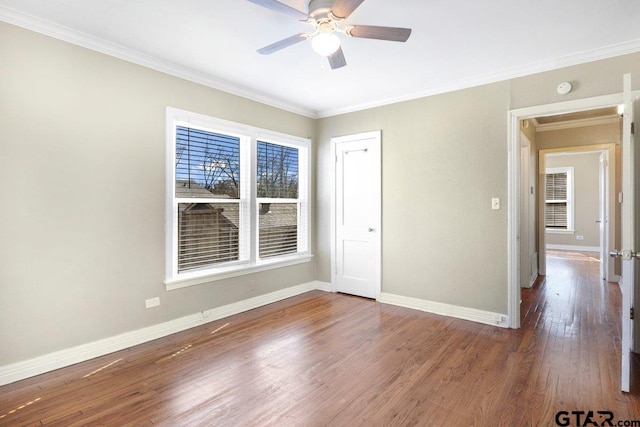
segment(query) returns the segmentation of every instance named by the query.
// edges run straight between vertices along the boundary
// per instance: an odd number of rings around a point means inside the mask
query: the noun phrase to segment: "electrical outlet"
[[[155,307],[160,305],[160,301],[159,297],[154,297],[156,298],[153,298],[145,300],[145,308],[150,308]]]
[[[581,235],[577,235],[576,238],[578,240],[583,240],[584,238],[585,237]]]

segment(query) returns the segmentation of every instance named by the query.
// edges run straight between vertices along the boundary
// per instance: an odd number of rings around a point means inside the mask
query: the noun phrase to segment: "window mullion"
[[[298,221],[299,229],[300,231],[298,237],[298,250],[302,252],[308,252],[309,250],[310,203],[309,199],[310,171],[310,160],[309,149],[305,147],[299,147],[299,157],[300,161],[299,168],[299,182],[303,184],[299,186],[298,201],[299,210]]]
[[[250,250],[250,261],[251,265],[256,265],[258,258],[258,214],[257,216],[258,205],[256,196],[257,188],[256,182],[257,180],[257,139],[255,135],[252,135],[248,140],[247,146],[248,150],[246,163],[249,165],[248,178],[245,182],[250,183],[247,186],[247,193],[249,217],[249,225],[246,229],[250,237],[250,242],[249,246]]]

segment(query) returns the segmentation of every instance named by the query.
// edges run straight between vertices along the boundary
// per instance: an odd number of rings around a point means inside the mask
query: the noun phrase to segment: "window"
[[[174,109],[167,108],[167,213],[166,242],[167,250],[166,284],[169,289],[310,260],[308,240],[309,233],[308,178],[310,141]]]
[[[258,140],[257,147],[257,191],[259,207],[259,258],[266,258],[284,254],[297,252],[298,238],[299,208],[300,204],[298,186],[299,155],[297,148]]]
[[[177,257],[177,269],[179,273],[226,262],[240,260],[240,248],[239,231],[241,204],[240,197],[240,138],[183,126],[176,126],[175,137],[175,198],[178,204]]]
[[[545,195],[545,226],[548,231],[573,231],[573,167],[565,167],[563,168],[546,168]]]

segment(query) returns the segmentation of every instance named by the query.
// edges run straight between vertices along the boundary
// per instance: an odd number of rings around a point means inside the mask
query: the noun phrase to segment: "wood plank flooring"
[[[549,253],[548,275],[530,290],[523,290],[522,329],[508,330],[382,304],[357,297],[315,291],[77,365],[0,387],[0,425],[55,426],[103,425],[110,426],[272,426],[426,425],[431,426],[554,426],[557,411],[594,411],[594,421],[601,422],[596,411],[612,411],[616,420],[640,420],[640,395],[636,380],[631,394],[619,392],[620,352],[620,293],[618,285],[598,280],[598,262],[588,254]]]

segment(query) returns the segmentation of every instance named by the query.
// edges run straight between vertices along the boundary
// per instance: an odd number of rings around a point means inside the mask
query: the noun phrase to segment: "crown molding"
[[[613,124],[620,123],[621,117],[617,115],[611,115],[598,118],[580,119],[555,123],[541,124],[537,124],[536,128],[536,132],[541,132],[559,130],[583,127],[592,126]]]
[[[340,108],[316,110],[262,94],[248,88],[215,78],[171,62],[162,60],[150,55],[112,43],[46,20],[26,14],[4,6],[0,6],[0,20],[29,30],[102,53],[189,81],[313,119],[324,118],[383,106],[512,79],[534,74],[638,52],[640,51],[640,38],[617,44],[526,65],[494,73],[487,74],[427,88],[402,95]]]
[[[397,103],[484,85],[563,68],[634,53],[640,52],[640,38],[591,50],[538,62],[494,73],[482,75],[468,79],[459,80],[451,83],[428,88],[397,97],[393,97],[343,108],[322,110],[318,112],[318,118],[324,118],[374,108]]]
[[[218,79],[171,62],[162,60],[155,57],[87,34],[4,6],[0,6],[0,21],[14,25],[57,39],[155,70],[173,76],[254,101],[314,119],[318,116],[314,110],[261,94],[242,86]]]

